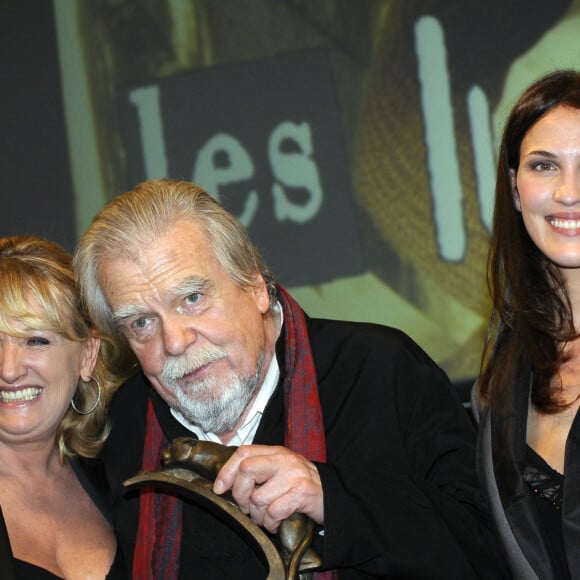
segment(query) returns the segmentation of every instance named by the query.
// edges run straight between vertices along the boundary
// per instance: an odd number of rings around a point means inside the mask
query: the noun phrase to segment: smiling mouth
[[[555,227],[561,229],[570,229],[568,230],[576,229],[580,229],[580,220],[570,219],[548,218],[548,222]]]
[[[43,389],[36,387],[28,387],[28,388],[12,390],[0,389],[0,402],[10,403],[31,401],[32,400],[39,396]]]

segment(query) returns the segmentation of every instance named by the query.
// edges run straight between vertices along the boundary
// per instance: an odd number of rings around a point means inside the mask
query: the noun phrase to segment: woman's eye
[[[27,346],[42,346],[49,345],[50,341],[47,339],[43,337],[29,337],[26,341]]]
[[[546,161],[542,161],[535,163],[531,166],[534,171],[542,172],[549,171],[553,169],[554,169],[554,165],[550,162]]]

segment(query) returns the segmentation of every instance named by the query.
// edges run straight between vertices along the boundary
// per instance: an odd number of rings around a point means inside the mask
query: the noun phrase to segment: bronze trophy
[[[212,485],[219,471],[235,451],[237,447],[199,440],[193,436],[175,438],[163,452],[162,461],[163,467],[155,471],[141,471],[123,483],[128,490],[146,486],[162,487],[170,489],[214,513],[225,521],[245,539],[264,558],[269,570],[267,580],[306,580],[312,577],[312,572],[321,566],[321,559],[310,547],[313,537],[315,525],[311,518],[301,513],[296,513],[281,523],[274,539],[270,536],[236,505],[229,493],[220,496],[213,492]]]

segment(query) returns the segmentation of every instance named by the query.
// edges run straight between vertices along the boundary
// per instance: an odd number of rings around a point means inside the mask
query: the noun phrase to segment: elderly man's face
[[[266,329],[269,298],[262,276],[256,273],[256,287],[242,289],[231,280],[214,257],[201,229],[190,221],[179,221],[164,235],[142,248],[136,261],[111,258],[102,262],[99,274],[105,297],[153,387],[169,405],[206,430],[225,434],[233,428],[262,380],[273,352],[273,343]]]

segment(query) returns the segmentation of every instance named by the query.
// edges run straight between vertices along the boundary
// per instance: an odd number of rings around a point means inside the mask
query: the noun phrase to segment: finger
[[[222,468],[215,479],[213,488],[215,493],[220,494],[228,490],[232,489],[240,471],[240,465],[247,459],[263,455],[270,455],[274,453],[277,448],[273,446],[257,445],[251,445],[247,446],[240,446]],[[250,475],[248,472],[246,475]]]
[[[220,494],[228,490],[232,487],[239,469],[239,465],[248,454],[248,446],[241,446],[234,452],[230,458],[220,470],[214,481],[213,489],[215,493]]]
[[[264,519],[267,513],[268,506],[264,505],[260,505],[250,502],[249,507],[248,514],[255,523],[259,525],[263,525]]]
[[[285,494],[269,505],[262,515],[260,524],[265,528],[272,533],[276,532],[282,521],[288,518],[298,511],[298,505],[295,498],[293,498],[291,494]]]
[[[231,489],[232,495],[235,501],[245,513],[248,513],[251,503],[257,506],[268,506],[270,502],[286,490],[284,487],[280,487],[280,480],[276,478],[278,470],[278,465],[273,455],[256,455],[245,458],[239,465],[238,471]],[[266,490],[262,491],[261,484],[265,484]]]
[[[279,522],[296,512],[300,512],[309,515],[316,523],[323,524],[324,520],[324,503],[322,486],[318,471],[314,465],[305,460],[300,467],[295,468],[290,472],[281,470],[278,477],[273,478],[263,485],[256,487],[251,497],[251,502],[258,505],[268,505],[268,510],[265,518],[269,528],[276,526]]]
[[[232,496],[237,504],[244,513],[249,513],[251,504],[256,506],[261,505],[267,506],[267,504],[252,502],[252,496],[257,486],[257,481],[251,475],[247,475],[239,471],[231,490]]]

